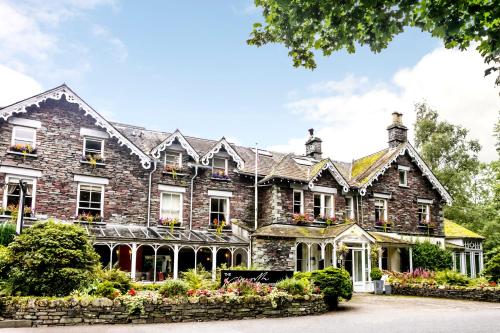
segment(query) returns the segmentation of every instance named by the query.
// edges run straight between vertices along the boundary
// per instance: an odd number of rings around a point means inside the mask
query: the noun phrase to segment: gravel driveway
[[[396,296],[380,296],[356,294],[352,301],[342,304],[338,311],[318,316],[284,318],[280,319],[258,319],[254,320],[164,324],[99,326],[83,326],[44,328],[10,329],[16,333],[30,332],[43,333],[47,332],[74,333],[88,333],[92,332],[107,333],[129,332],[140,333],[154,333],[158,332],[179,333],[199,332],[206,333],[263,333],[284,332],[288,333],[331,332],[347,333],[356,332],[406,332],[451,332],[455,333],[464,332],[500,332],[500,304],[452,300]]]

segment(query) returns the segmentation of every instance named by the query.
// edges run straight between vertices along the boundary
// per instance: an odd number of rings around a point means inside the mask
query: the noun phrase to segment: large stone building
[[[19,209],[21,182],[26,184],[24,224],[28,226],[35,221],[51,218],[62,222],[82,224],[93,238],[104,265],[128,270],[135,279],[157,281],[170,276],[176,279],[182,271],[200,264],[215,273],[217,265],[248,265],[253,264],[273,269],[310,270],[320,267],[343,264],[352,274],[356,290],[367,290],[374,246],[380,248],[377,265],[385,269],[404,271],[412,268],[411,243],[424,239],[445,247],[443,205],[451,202],[451,197],[425,164],[407,139],[407,130],[399,113],[394,113],[392,124],[387,128],[389,141],[385,149],[349,163],[335,161],[322,155],[321,140],[310,129],[310,137],[305,146],[305,155],[284,154],[234,145],[225,139],[211,140],[185,136],[178,130],[169,133],[109,122],[66,86],[61,86],[0,109],[0,181],[3,185],[1,217],[13,220]],[[477,265],[482,265],[482,254]]]

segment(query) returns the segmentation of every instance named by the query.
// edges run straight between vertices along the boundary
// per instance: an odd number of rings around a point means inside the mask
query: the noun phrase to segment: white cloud
[[[1,90],[0,99],[0,107],[9,105],[15,102],[36,94],[42,92],[42,86],[34,79],[22,73],[18,72],[0,64],[0,92]]]
[[[116,37],[105,27],[98,25],[94,25],[92,31],[95,36],[103,39],[109,44],[111,52],[112,52],[114,57],[120,62],[124,62],[128,56],[128,52],[126,47],[124,43],[120,39]]]
[[[303,116],[305,120],[314,123],[317,128],[316,132],[323,140],[323,149],[326,154],[336,159],[348,161],[384,148],[387,144],[387,134],[385,129],[392,119],[390,113],[397,110],[404,113],[404,122],[410,129],[409,138],[413,137],[413,125],[415,121],[414,103],[425,101],[439,112],[443,119],[470,129],[470,137],[478,139],[483,146],[480,158],[486,161],[497,159],[492,133],[500,108],[500,100],[497,88],[494,84],[494,75],[484,78],[485,65],[482,58],[475,50],[462,51],[439,48],[426,55],[414,67],[402,69],[395,73],[391,82],[384,83],[371,81],[364,77],[347,76],[344,80],[323,82],[308,87],[309,97],[297,98],[285,105],[292,113]],[[305,138],[294,138],[285,144],[269,147],[281,151],[291,151],[303,153]]]

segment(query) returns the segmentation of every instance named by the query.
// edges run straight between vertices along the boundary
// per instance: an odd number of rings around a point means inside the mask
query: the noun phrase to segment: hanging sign
[[[221,270],[221,285],[228,283],[235,282],[241,280],[248,280],[254,282],[264,283],[269,284],[274,284],[282,280],[293,277],[294,271],[278,270]]]

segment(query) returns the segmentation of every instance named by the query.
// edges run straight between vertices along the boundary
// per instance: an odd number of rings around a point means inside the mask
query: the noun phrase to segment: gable
[[[209,165],[210,161],[214,156],[216,154],[223,148],[229,155],[237,165],[240,170],[244,168],[244,161],[240,155],[236,151],[227,141],[224,137],[216,143],[206,154],[201,157],[201,163],[204,165]]]
[[[18,102],[0,109],[0,118],[7,120],[15,114],[28,112],[28,108],[34,106],[39,107],[41,103],[47,101],[48,99],[61,100],[64,96],[69,103],[77,104],[80,110],[94,119],[95,125],[105,130],[111,138],[115,138],[121,146],[125,146],[130,149],[130,154],[138,156],[144,169],[149,169],[152,161],[149,156],[142,151],[120,132],[110,123],[85,102],[67,86],[65,84],[40,94]]]
[[[349,192],[349,185],[334,165],[331,160],[327,159],[318,163],[312,168],[311,173],[311,177],[308,185],[310,189],[314,188],[315,184],[322,176],[325,172],[329,172],[337,182],[342,187],[344,192]]]
[[[179,142],[182,148],[185,149],[186,153],[190,156],[198,163],[200,157],[193,147],[189,143],[181,133],[177,128],[177,130],[160,143],[159,145],[152,149],[151,153],[154,158],[160,158],[161,152],[165,151],[165,150],[175,142]]]

